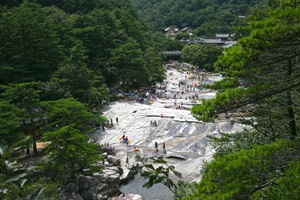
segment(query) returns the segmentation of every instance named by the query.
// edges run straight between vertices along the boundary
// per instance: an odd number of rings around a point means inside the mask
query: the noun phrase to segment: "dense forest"
[[[155,0],[130,0],[137,9],[141,19],[145,22],[148,23],[153,30],[163,31],[166,28],[170,26],[175,26],[181,29],[185,27],[189,27],[192,28],[197,36],[214,36],[215,33],[233,33],[233,27],[242,25],[243,21],[239,19],[239,16],[246,16],[253,7],[258,7],[264,4],[265,0],[187,0],[168,0],[163,2]]]
[[[30,180],[24,185],[28,169],[16,170],[13,160],[18,160],[25,155],[38,154],[36,141],[50,141],[46,153],[50,155],[49,160],[38,167],[55,172],[55,176],[46,185],[57,184],[64,180],[71,179],[85,167],[101,160],[97,145],[89,142],[88,134],[93,130],[95,124],[104,124],[106,120],[105,116],[99,116],[98,110],[107,102],[113,100],[109,89],[121,89],[126,90],[150,85],[155,81],[163,81],[164,75],[160,45],[156,45],[149,38],[146,25],[140,21],[134,8],[128,0],[117,1],[80,0],[64,1],[9,1],[0,1],[0,94],[1,98],[0,107],[1,122],[0,129],[1,168],[0,179],[1,200],[4,194],[4,199],[18,199],[29,193],[35,193],[23,187],[32,185],[41,188],[45,183],[43,177],[38,180]],[[50,191],[54,199],[58,197],[54,190]],[[17,146],[20,151],[15,151]],[[8,192],[2,193],[7,188]]]
[[[214,160],[204,166],[202,181],[198,183],[184,183],[172,184],[166,172],[166,184],[175,188],[175,199],[299,199],[300,154],[299,135],[299,102],[300,8],[298,0],[236,1],[209,0],[203,1],[188,0],[174,1],[84,0],[53,1],[41,0],[1,0],[0,5],[0,190],[0,196],[4,199],[24,199],[30,194],[36,193],[42,198],[60,199],[56,191],[62,183],[71,180],[85,168],[89,167],[103,159],[99,152],[99,145],[89,141],[87,134],[91,132],[95,124],[104,124],[106,120],[105,116],[99,116],[98,110],[105,103],[112,100],[111,88],[126,90],[147,86],[164,79],[163,58],[161,50],[184,50],[183,59],[223,74],[226,78],[209,87],[218,91],[216,98],[211,100],[203,100],[202,104],[193,108],[192,113],[201,121],[213,121],[221,113],[227,112],[241,115],[239,123],[250,125],[253,130],[233,134],[221,133],[221,138],[210,138],[215,148]],[[193,45],[185,45],[167,38],[161,33],[166,27],[172,25],[182,28],[188,26],[193,28],[198,36],[203,35],[210,36],[217,32],[232,32],[236,25],[244,33],[237,44],[224,52],[215,46]],[[52,142],[46,147],[47,160],[39,164],[38,168],[52,173],[51,178],[42,176],[31,177],[33,169],[29,164],[21,167],[17,164],[26,156],[38,155],[37,141]],[[157,171],[151,177],[151,184],[161,182],[162,178]],[[240,21],[238,15],[247,15],[247,21]],[[99,171],[102,167],[96,167],[92,170]]]

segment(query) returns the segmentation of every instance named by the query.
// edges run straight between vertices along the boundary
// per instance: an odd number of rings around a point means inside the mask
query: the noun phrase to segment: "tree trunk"
[[[30,148],[28,148],[30,147],[26,148],[26,155],[30,155]]]
[[[31,125],[32,127],[31,132],[33,143],[33,151],[35,154],[38,153],[36,144],[36,140],[35,127],[33,118],[31,118]]]
[[[38,153],[37,149],[36,140],[35,129],[33,129],[32,132],[33,146],[33,151],[35,154]]]
[[[293,104],[292,97],[291,98],[291,94],[288,90],[287,95],[287,101],[288,107],[287,107],[289,122],[288,122],[290,134],[292,140],[295,139],[296,135],[297,135],[296,128],[296,123],[294,113],[293,106],[292,108]]]
[[[288,114],[289,122],[288,122],[290,134],[292,140],[295,139],[296,135],[297,135],[296,128],[296,124],[294,112],[293,107],[294,104],[293,103],[292,96],[290,91],[287,91],[287,106],[288,104],[287,110]],[[289,59],[288,66],[288,75],[291,76],[292,74],[292,66],[291,59]]]
[[[25,120],[23,120],[23,127],[24,135],[27,135],[28,134],[26,126]],[[26,148],[26,155],[30,155],[30,149],[29,144]]]

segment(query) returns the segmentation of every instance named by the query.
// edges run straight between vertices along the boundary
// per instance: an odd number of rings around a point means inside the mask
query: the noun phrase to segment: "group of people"
[[[157,121],[153,120],[155,121],[150,121],[150,125],[156,127],[158,125]]]
[[[158,152],[158,144],[155,140],[155,151]],[[163,153],[166,154],[166,149],[164,141],[163,144]]]
[[[126,143],[128,146],[129,142],[128,136],[125,136],[125,134],[123,134],[122,139],[123,143]]]

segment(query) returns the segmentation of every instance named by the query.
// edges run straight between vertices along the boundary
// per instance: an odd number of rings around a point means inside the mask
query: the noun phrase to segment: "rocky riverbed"
[[[243,130],[245,127],[238,123],[232,123],[229,118],[224,117],[215,123],[204,123],[195,119],[191,113],[192,106],[196,104],[200,104],[202,99],[209,99],[215,97],[216,92],[199,87],[202,84],[209,84],[221,79],[222,77],[217,74],[212,74],[202,73],[195,74],[191,72],[189,67],[180,65],[175,68],[171,67],[167,67],[167,78],[164,82],[157,84],[155,94],[148,93],[148,97],[146,103],[140,103],[139,99],[124,100],[112,103],[104,108],[102,112],[114,125],[110,128],[96,131],[90,136],[102,144],[109,143],[116,151],[116,158],[121,160],[121,166],[125,169],[129,168],[136,164],[135,157],[137,153],[143,156],[152,156],[163,155],[168,163],[174,165],[176,170],[182,174],[183,180],[188,182],[200,180],[200,171],[203,163],[211,161],[214,152],[211,145],[208,135],[218,136],[220,132],[224,132],[231,133]],[[119,140],[122,135],[126,135],[130,141],[128,145]],[[144,91],[146,96],[148,91]],[[135,151],[137,147],[140,151]],[[118,117],[118,122],[115,121]],[[157,143],[157,148],[154,144]]]

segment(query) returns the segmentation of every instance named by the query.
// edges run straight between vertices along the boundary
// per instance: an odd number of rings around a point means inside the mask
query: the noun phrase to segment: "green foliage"
[[[187,45],[183,48],[182,59],[185,62],[187,62],[197,66],[201,69],[205,69],[209,71],[214,71],[214,64],[222,53],[222,48],[212,44],[205,44],[203,45]]]
[[[39,97],[40,91],[37,87],[37,83],[33,82],[28,82],[30,83],[11,84],[7,86],[3,86],[4,92],[0,95],[5,99],[7,99],[10,103],[16,107],[15,111],[20,110],[16,114],[20,116],[21,121],[18,123],[22,124],[22,129],[25,134],[31,135],[33,143],[33,151],[37,154],[36,141],[36,134],[37,130],[41,125],[44,120],[45,115],[40,108],[40,102]]]
[[[238,152],[216,157],[211,163],[206,166],[204,174],[200,183],[196,187],[196,191],[191,195],[182,199],[251,199],[254,195],[254,194],[259,192],[263,194],[265,190],[272,191],[272,187],[277,187],[277,181],[281,181],[282,173],[290,173],[290,170],[294,170],[294,165],[289,165],[295,158],[299,163],[299,156],[296,151],[299,151],[299,146],[298,142],[284,141],[278,141],[269,145],[257,146],[249,150],[242,150]],[[288,178],[295,183],[296,179],[293,177]]]
[[[208,85],[204,86],[207,87],[218,90],[219,91],[223,91],[229,88],[239,87],[237,86],[239,86],[239,82],[238,78],[234,77],[235,78],[231,77],[226,77],[224,78],[220,81],[213,83],[213,85]]]
[[[55,70],[59,63],[63,60],[62,47],[59,42],[55,29],[55,25],[52,19],[48,17],[44,9],[40,6],[36,4],[22,4],[20,7],[13,8],[8,11],[1,12],[0,23],[1,37],[6,39],[0,39],[1,69],[3,70],[5,78],[4,80],[0,80],[0,84],[12,83],[17,83],[41,80],[47,80]]]
[[[23,189],[24,196],[32,195],[35,190],[40,196],[40,199],[46,200],[59,199],[59,193],[57,192],[60,186],[60,183],[58,182],[50,182],[46,180],[47,179],[42,177],[37,180],[30,180],[28,181],[30,184],[25,185]],[[40,192],[42,188],[44,188],[42,193],[40,194],[38,193]]]
[[[53,130],[56,128],[58,128],[70,125],[70,124],[74,124],[74,127],[82,132],[86,134],[91,132],[93,130],[93,126],[97,123],[98,123],[98,119],[97,115],[92,113],[88,111],[87,107],[82,104],[82,103],[78,101],[73,98],[68,98],[66,99],[62,99],[54,101],[44,102],[43,103],[43,107],[44,111],[48,113],[48,123],[47,130]]]
[[[122,81],[122,85],[129,85],[138,84],[138,86],[140,86],[146,83],[147,83],[147,72],[145,68],[144,67],[143,52],[140,48],[139,44],[135,42],[130,42],[128,43],[122,44],[112,51],[112,54],[111,65],[115,67],[114,73],[115,73],[117,80],[118,80]]]
[[[145,53],[143,58],[145,62],[144,63],[145,68],[146,68],[148,80],[151,83],[157,81],[161,81],[165,79],[165,72],[161,66],[162,66],[162,58],[157,56],[158,52],[154,51],[156,50],[152,48],[148,48]]]
[[[4,141],[9,145],[11,145],[20,139],[24,136],[20,130],[19,129],[21,125],[21,120],[20,116],[23,114],[22,110],[6,101],[1,101],[0,104],[0,140]]]
[[[27,167],[23,167],[15,161],[11,162],[11,155],[12,151],[16,148],[19,148],[26,144],[29,139],[29,137],[25,138],[25,139],[17,141],[17,142],[10,146],[5,143],[6,142],[0,141],[0,192],[1,196],[5,199],[16,199],[21,197],[24,195],[22,189],[27,182],[28,176],[29,178],[29,173],[35,168],[31,166]],[[37,197],[33,199],[38,199],[38,195]],[[42,192],[43,191],[38,192],[41,194]]]
[[[96,144],[87,141],[90,139],[78,129],[77,130],[75,125],[68,125],[61,128],[55,131],[51,132],[45,133],[43,137],[43,141],[49,141],[51,142],[46,148],[47,153],[49,153],[50,158],[45,167],[57,173],[56,179],[61,180],[73,180],[77,174],[79,174],[84,168],[89,167],[93,164],[97,163],[101,160],[100,153],[98,149]]]
[[[146,35],[146,25],[140,22],[134,9],[127,0],[117,2],[103,1],[88,1],[74,0],[66,2],[51,2],[39,0],[37,1],[26,1],[36,3],[22,3],[17,7],[10,9],[1,8],[2,12],[0,27],[3,37],[0,50],[1,54],[1,60],[5,61],[0,66],[0,70],[5,76],[0,80],[0,84],[28,81],[42,81],[47,83],[42,83],[45,90],[42,97],[52,99],[66,97],[63,92],[72,94],[76,98],[92,107],[101,105],[102,101],[108,101],[108,90],[105,84],[113,85],[117,82],[121,81],[124,68],[128,67],[129,77],[126,81],[139,86],[143,86],[154,80],[147,80],[147,70],[144,65],[143,56],[150,45],[156,46]],[[128,59],[134,63],[124,65],[120,63],[116,65],[114,57],[118,57],[120,50],[123,55],[126,50],[132,52]],[[77,71],[82,73],[82,82],[70,80],[78,77]],[[161,79],[162,65],[155,66],[160,75],[154,78]],[[160,57],[156,49],[151,56]],[[127,49],[124,45],[135,44]],[[74,83],[78,83],[82,87],[77,87]],[[41,7],[46,6],[55,5],[52,7]],[[54,93],[57,88],[58,94]],[[22,17],[24,12],[28,13]],[[26,29],[22,29],[23,24]],[[84,79],[89,78],[88,82]],[[143,75],[139,76],[141,71]],[[68,85],[71,81],[73,84]],[[154,63],[149,65],[157,65]]]
[[[229,110],[233,110],[240,107],[245,106],[246,106],[256,100],[252,98],[262,93],[267,87],[268,89],[268,85],[257,85],[259,86],[255,86],[246,88],[239,87],[234,89],[227,89],[223,92],[221,93],[217,93],[217,94],[216,98],[209,100],[203,100],[201,105],[192,108],[192,112],[199,120],[208,121],[213,120],[211,119],[217,118],[219,113],[223,113]]]
[[[40,96],[41,100],[46,101],[57,100],[63,98],[70,98],[73,96],[70,94],[70,90],[68,86],[62,86],[59,79],[53,78],[49,81],[45,82],[39,82],[39,86],[38,86],[41,91],[41,92]]]
[[[151,37],[151,41],[150,39],[151,44],[150,45],[154,47],[156,49],[160,51],[181,51],[183,48],[183,43],[177,40],[175,40],[171,38],[167,37],[163,34],[158,32],[158,33],[155,32],[148,36],[149,37]]]
[[[109,90],[104,83],[103,76],[96,76],[93,70],[89,70],[86,66],[68,65],[64,65],[58,69],[55,73],[54,77],[49,84],[58,82],[59,87],[63,92],[65,88],[68,88],[68,92],[76,99],[77,99],[81,102],[87,104],[91,108],[95,106],[100,106],[104,100],[108,100]],[[64,93],[59,93],[62,94]]]
[[[299,160],[293,160],[287,164],[287,169],[284,173],[283,176],[278,179],[276,184],[272,185],[272,187],[269,187],[264,190],[260,190],[253,195],[255,199],[277,199],[275,198],[284,199],[298,199],[300,194],[299,191],[299,175],[300,164]]]
[[[273,142],[273,140],[268,137],[267,136],[262,134],[262,133],[246,130],[241,132],[228,134],[229,133],[220,133],[222,137],[207,136],[211,141],[211,143],[215,151],[214,156],[214,157],[223,156],[224,156],[230,153],[235,153],[240,151],[243,149],[251,149],[255,146],[258,145],[262,145],[269,144]]]

